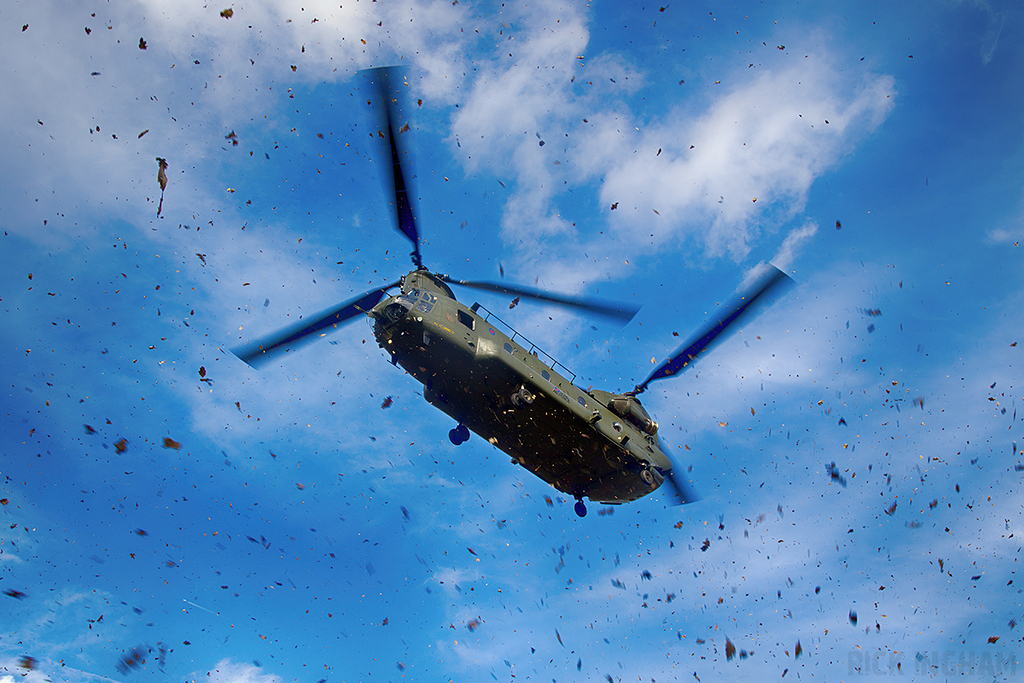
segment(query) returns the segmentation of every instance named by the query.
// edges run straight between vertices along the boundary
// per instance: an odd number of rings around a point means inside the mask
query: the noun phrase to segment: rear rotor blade
[[[443,275],[441,277],[445,282],[481,290],[526,297],[581,309],[590,313],[616,319],[625,323],[632,319],[640,308],[623,304],[605,302],[601,302],[591,299],[572,297],[550,293],[539,290],[482,281],[455,280]]]
[[[403,167],[403,159],[408,158],[399,152],[395,137],[395,127],[399,120],[398,113],[398,91],[393,85],[391,76],[393,69],[386,66],[367,70],[373,79],[377,88],[377,99],[382,106],[383,114],[381,137],[385,137],[389,143],[392,165],[391,184],[390,188],[394,196],[394,204],[396,211],[396,226],[413,244],[412,259],[417,268],[423,267],[419,247],[419,237],[413,210],[407,189],[406,173]],[[408,129],[407,125],[397,129],[401,132]],[[389,174],[385,173],[386,181]]]
[[[708,321],[671,357],[660,364],[632,393],[637,394],[642,393],[650,382],[677,374],[688,366],[727,331],[729,326],[737,322],[752,310],[756,310],[755,305],[769,300],[768,293],[778,294],[794,281],[776,266],[771,266],[749,288],[741,292],[717,315]]]
[[[313,335],[327,328],[333,328],[369,311],[386,295],[386,291],[398,285],[396,282],[360,295],[329,310],[321,312],[309,320],[304,320],[278,332],[233,350],[234,354],[249,365],[256,367],[279,353],[295,349],[299,346],[316,338]]]

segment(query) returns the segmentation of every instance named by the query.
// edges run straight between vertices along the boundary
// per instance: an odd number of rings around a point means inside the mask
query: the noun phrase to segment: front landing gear
[[[578,499],[574,507],[576,513],[580,518],[585,517],[587,513],[587,509],[582,499]]]
[[[468,429],[464,424],[460,424],[456,427],[449,431],[449,440],[455,445],[460,445],[469,439],[470,434]]]

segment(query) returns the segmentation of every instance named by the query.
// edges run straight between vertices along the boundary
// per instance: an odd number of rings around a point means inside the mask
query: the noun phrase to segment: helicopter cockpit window
[[[475,322],[472,315],[462,310],[458,310],[458,318],[460,323],[461,323],[471,330],[473,330]]]

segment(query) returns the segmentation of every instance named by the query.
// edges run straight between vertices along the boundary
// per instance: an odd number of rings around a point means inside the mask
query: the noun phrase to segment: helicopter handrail
[[[546,360],[545,364],[553,370],[560,367],[571,383],[575,384],[576,378],[576,374],[560,362],[516,330],[509,324],[501,319],[495,314],[487,309],[479,303],[474,303],[472,310],[476,311],[481,310],[485,313],[484,320],[488,322],[495,321],[506,329],[511,333],[510,340],[514,342],[518,336],[521,346],[529,346],[528,353],[538,358],[542,354]]]

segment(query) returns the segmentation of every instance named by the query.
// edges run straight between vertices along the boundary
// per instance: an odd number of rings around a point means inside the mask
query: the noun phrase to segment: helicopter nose
[[[391,297],[377,304],[370,312],[371,317],[386,324],[394,322],[405,316],[408,311],[412,308],[413,302],[408,300],[408,298],[400,295]]]

